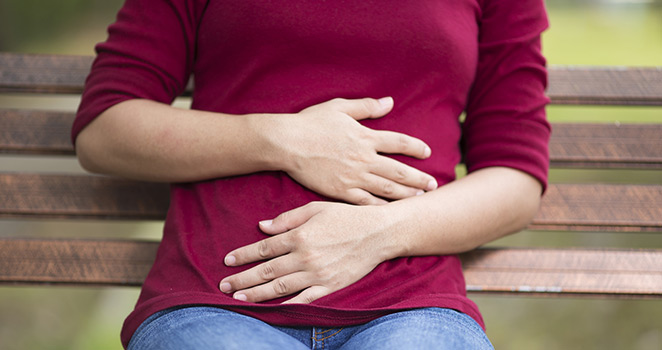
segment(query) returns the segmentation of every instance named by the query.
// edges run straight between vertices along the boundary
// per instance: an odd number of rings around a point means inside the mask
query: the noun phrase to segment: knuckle
[[[309,304],[313,302],[317,299],[312,293],[305,293],[307,294],[303,295],[303,302],[307,304]]]
[[[371,199],[370,196],[366,195],[362,195],[357,198],[357,204],[362,205],[367,205],[371,203]]]
[[[300,229],[298,230],[291,231],[291,239],[293,243],[293,245],[298,247],[305,243],[306,237],[305,238],[306,235],[304,231]]]
[[[319,272],[320,268],[319,263],[320,265],[320,256],[317,254],[311,251],[306,251],[302,253],[300,257],[302,265],[305,267],[304,270],[309,271],[314,271],[315,273]]]
[[[369,115],[371,115],[374,110],[375,110],[377,103],[373,99],[369,98],[364,98],[360,100],[360,106],[362,114]]]
[[[399,147],[403,150],[405,150],[409,148],[411,142],[409,138],[405,135],[399,135],[397,140]]]
[[[332,278],[333,274],[328,269],[324,268],[321,268],[317,270],[316,269],[315,276],[319,282],[329,282]]]
[[[408,174],[406,169],[402,168],[400,168],[396,170],[395,177],[398,181],[402,181],[406,179]]]
[[[280,296],[290,294],[289,291],[289,287],[287,283],[285,281],[281,280],[276,280],[273,287],[275,293]]]
[[[290,216],[291,215],[289,211],[285,211],[277,216],[274,220],[275,221],[283,222],[287,222]]]
[[[259,275],[262,280],[272,280],[275,275],[275,270],[272,265],[268,263],[264,263],[258,271]]]
[[[267,241],[268,240],[262,240],[258,242],[258,246],[257,247],[259,256],[264,259],[269,257],[271,252],[271,249]]]
[[[386,195],[391,195],[395,191],[395,187],[393,183],[389,181],[384,181],[381,187],[382,187],[382,193]]]

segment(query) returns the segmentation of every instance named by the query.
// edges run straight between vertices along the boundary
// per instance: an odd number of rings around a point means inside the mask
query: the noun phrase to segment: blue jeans
[[[137,329],[128,346],[128,350],[139,350],[156,349],[162,350],[203,349],[235,349],[239,350],[254,349],[322,349],[326,350],[339,349],[396,349],[400,350],[413,349],[493,349],[483,330],[471,317],[450,309],[434,308],[417,309],[389,314],[365,324],[339,328],[299,327],[287,327],[273,326],[253,318],[223,309],[211,307],[183,307],[165,310],[152,315]]]

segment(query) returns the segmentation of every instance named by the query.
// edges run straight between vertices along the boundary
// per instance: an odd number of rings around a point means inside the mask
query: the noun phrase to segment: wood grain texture
[[[108,219],[149,220],[163,220],[169,204],[169,185],[162,184],[139,182],[102,176],[68,175],[6,174],[0,174],[0,217],[10,217]]]
[[[70,138],[70,134],[74,116],[73,112],[55,112],[35,110],[22,110],[0,109],[0,153],[17,154],[56,155],[74,155],[74,150]]]
[[[94,57],[88,56],[49,55],[4,53],[0,53],[0,92],[45,93],[80,94]]]
[[[551,167],[580,168],[627,168],[662,169],[662,124],[571,124],[561,123],[553,125],[553,130],[550,142]]]
[[[0,217],[93,218],[164,220],[169,201],[167,185],[132,181],[108,177],[75,175],[0,174]],[[597,230],[623,232],[662,232],[662,186],[656,185],[558,184],[550,186],[542,202],[541,208],[532,225],[531,229],[568,230],[590,231]]]
[[[623,105],[662,105],[662,68],[592,67],[553,66],[549,70],[549,84],[548,93],[553,103],[564,104],[600,104]],[[84,83],[92,62],[92,57],[82,56],[45,55],[0,53],[0,92],[53,93],[81,93]],[[191,94],[188,88],[186,94]]]
[[[662,105],[662,67],[640,68],[618,67],[555,66],[549,69],[549,86],[547,92],[553,103],[558,104],[616,105],[641,105],[658,106]]]
[[[58,283],[71,284],[137,286],[142,284],[154,260],[158,243],[141,241],[79,240],[72,239],[64,240],[46,240],[34,239],[2,238],[0,242],[0,283]]]
[[[662,298],[662,250],[598,250],[576,249],[479,249],[462,255],[465,277],[468,290],[474,292],[504,293],[590,295],[602,295]]]
[[[662,250],[584,250],[536,249],[481,249],[461,255],[468,291],[487,293],[508,293],[570,295],[584,294],[641,297],[662,297]],[[141,284],[148,272],[156,254],[158,242],[61,239],[57,240],[35,239],[5,239],[0,239],[0,283],[18,283],[22,284],[49,283],[91,285],[125,285],[136,286]]]
[[[530,228],[539,229],[582,231],[648,232],[662,232],[662,185],[625,185],[603,184],[556,184],[549,187],[542,201],[541,208]]]
[[[92,65],[94,57],[90,56],[60,55],[5,53],[0,52],[0,92],[33,93],[60,94],[81,94],[88,74]],[[189,96],[192,90],[192,84],[188,84],[186,92],[182,95]]]
[[[662,124],[576,124],[558,123],[553,125],[553,130],[550,146],[551,165],[555,167],[576,168],[619,168],[642,169],[662,169]],[[53,112],[37,110],[24,110],[0,109],[0,153],[18,154],[65,155],[75,155],[70,139],[70,130],[74,117],[74,112]]]

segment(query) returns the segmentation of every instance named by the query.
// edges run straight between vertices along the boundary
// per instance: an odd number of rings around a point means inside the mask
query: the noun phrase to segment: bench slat
[[[662,68],[596,67],[564,66],[562,67],[551,67],[549,71],[549,87],[547,93],[554,104],[584,104],[607,105],[643,105],[658,106],[662,105]]]
[[[608,231],[631,232],[662,232],[662,185],[625,185],[603,184],[556,184],[549,187],[542,201],[541,208],[530,227],[532,229],[566,230],[573,231]]]
[[[481,292],[543,294],[586,294],[590,295],[609,294],[613,296],[649,297],[662,298],[662,250],[594,250],[580,249],[572,250],[550,249],[479,249],[462,255],[468,291]]]
[[[0,282],[7,283],[55,283],[101,285],[120,285],[137,286],[142,284],[155,258],[158,243],[141,241],[79,240],[51,240],[4,238],[0,240]]]
[[[139,182],[102,176],[87,176],[20,174],[0,174],[0,217],[70,218],[81,218],[155,220],[163,220],[169,204],[169,196],[168,185],[164,184]]]
[[[9,174],[0,174],[0,217],[91,218],[102,218],[156,220],[164,219],[169,202],[167,185],[132,181],[108,177],[77,175],[73,176],[65,175]],[[662,231],[662,186],[656,185],[557,184],[549,187],[540,211],[531,226],[532,229],[561,229],[585,231],[598,230],[628,232],[634,231],[653,232]]]
[[[551,162],[553,167],[582,168],[617,168],[662,169],[662,124],[569,124],[559,123],[553,125],[553,132],[550,147]],[[74,151],[70,141],[70,130],[74,117],[74,113],[31,110],[0,109],[0,153],[19,154],[74,155]]]
[[[80,94],[93,60],[92,56],[22,54],[10,53],[0,53],[0,92],[43,93]]]
[[[652,68],[603,67],[598,68],[555,66],[549,68],[549,86],[548,93],[553,103],[567,104],[662,105],[662,69]],[[0,92],[71,93],[81,93],[87,75],[93,58],[88,56],[64,56],[0,53]]]
[[[614,296],[662,297],[662,271],[658,270],[662,263],[662,250],[571,250],[549,249],[502,249],[486,248],[463,254],[462,258],[468,290],[474,292],[545,294],[575,295],[580,294],[608,294]],[[136,286],[141,284],[148,272],[156,254],[158,242],[61,239],[57,240],[0,238],[0,283],[54,283],[96,285],[125,285]]]
[[[0,153],[17,154],[69,155],[74,155],[74,150],[69,137],[74,117],[72,112],[61,112],[29,110],[0,109]]]
[[[551,167],[582,168],[629,168],[662,169],[662,124],[572,124],[558,123],[553,125],[553,130],[550,142]]]

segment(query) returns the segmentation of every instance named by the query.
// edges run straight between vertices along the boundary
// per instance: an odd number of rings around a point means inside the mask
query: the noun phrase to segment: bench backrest
[[[603,295],[633,297],[662,297],[662,250],[606,249],[482,248],[462,255],[468,289],[474,292],[570,295]],[[103,176],[0,172],[0,218],[44,218],[122,220],[162,220],[168,206],[168,185],[139,182]],[[80,239],[43,239],[11,237],[2,232],[0,240],[0,283],[48,283],[94,285],[140,285],[151,266],[158,243],[134,240],[101,240],[91,235]],[[662,232],[662,185],[610,184],[550,184],[539,213],[529,228],[536,230],[616,232]],[[662,124],[602,124],[554,123],[550,150],[552,167],[582,169],[612,168],[623,169],[662,169]],[[662,106],[662,68],[609,68],[551,67],[548,94],[554,104]],[[92,57],[35,55],[0,53],[0,94],[80,94],[92,61]],[[68,137],[74,113],[24,109],[0,109],[0,153],[14,155],[75,156]]]

